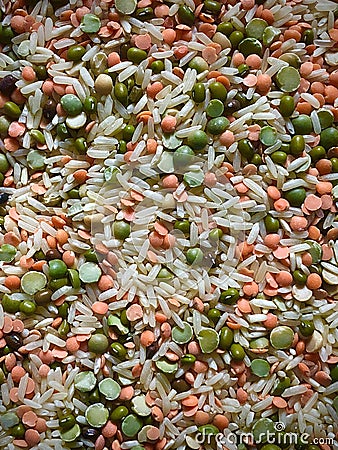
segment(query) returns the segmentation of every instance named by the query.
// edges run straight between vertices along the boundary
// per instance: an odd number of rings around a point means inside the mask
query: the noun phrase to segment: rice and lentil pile
[[[196,449],[328,450],[338,448],[338,265],[338,225],[336,203],[338,196],[338,6],[332,0],[114,0],[7,0],[1,2],[0,53],[0,382],[0,449],[60,450],[69,448],[129,450]],[[291,433],[298,442],[281,439]],[[274,433],[274,443],[267,443],[268,433]],[[252,434],[240,442],[242,433]],[[219,440],[219,432],[229,439]]]

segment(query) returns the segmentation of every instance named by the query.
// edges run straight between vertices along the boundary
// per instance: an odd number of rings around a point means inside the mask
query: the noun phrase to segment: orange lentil
[[[212,38],[215,34],[217,30],[217,26],[212,24],[206,23],[201,23],[198,27],[198,31],[204,34],[210,38]]]
[[[14,15],[11,19],[10,23],[12,28],[16,33],[20,34],[26,31],[27,31],[25,25],[25,21],[24,17],[16,15]]]
[[[324,94],[325,90],[325,85],[323,83],[316,81],[311,84],[310,91],[313,94]]]
[[[151,245],[155,248],[158,248],[162,246],[163,242],[163,237],[158,234],[158,233],[154,231],[149,234],[149,241]]]
[[[166,249],[173,248],[175,244],[176,240],[175,236],[171,234],[166,234],[168,235],[164,236],[162,247],[162,248]]]
[[[217,182],[217,178],[215,174],[209,172],[205,174],[204,179],[204,184],[208,186],[209,187],[213,187],[215,186]]]
[[[72,267],[74,265],[75,261],[75,254],[73,251],[67,250],[62,254],[62,259],[68,267]]]
[[[241,194],[247,193],[249,190],[249,189],[244,183],[240,182],[239,184],[238,182],[235,186],[236,191]]]
[[[313,109],[309,102],[303,101],[301,102],[299,102],[296,107],[296,111],[297,111],[301,114],[305,114],[309,115]]]
[[[310,239],[317,240],[320,238],[321,234],[319,229],[315,226],[311,225],[308,229],[309,237]]]
[[[38,416],[32,411],[27,411],[29,412],[24,413],[22,417],[22,421],[24,425],[26,425],[30,427],[34,427],[36,424]]]
[[[305,345],[304,341],[301,340],[300,339],[296,345],[296,354],[299,355],[303,354],[305,350]]]
[[[32,378],[28,378],[28,381],[26,389],[26,394],[30,394],[34,392],[35,388],[35,383],[33,379]]]
[[[316,211],[320,209],[322,205],[322,203],[321,198],[316,196],[316,195],[311,194],[307,196],[304,202],[304,205],[307,210],[312,211]]]
[[[281,271],[275,275],[275,278],[279,286],[285,287],[290,285],[292,283],[293,279],[292,274],[287,271]]]
[[[84,169],[78,169],[80,170],[76,170],[73,174],[74,179],[76,182],[81,184],[85,182],[87,178],[87,171]]]
[[[248,87],[252,87],[256,85],[257,83],[257,77],[255,75],[251,74],[250,74],[246,76],[243,81],[243,84]]]
[[[117,425],[110,421],[108,421],[104,427],[102,429],[102,435],[107,438],[111,438],[116,435],[117,429]]]
[[[22,418],[25,413],[29,411],[32,411],[32,408],[30,406],[26,405],[21,405],[19,406],[18,407],[16,413],[19,418]]]
[[[34,428],[34,429],[40,433],[47,431],[47,429],[46,420],[42,418],[39,417],[37,420],[36,424]]]
[[[142,332],[140,339],[141,344],[146,347],[150,346],[155,340],[155,337],[153,332],[149,330],[145,330],[147,331]]]
[[[321,287],[322,283],[322,279],[321,279],[320,275],[319,275],[315,273],[311,273],[310,275],[309,273],[306,283],[307,287],[312,290],[318,289]]]
[[[270,248],[275,249],[278,247],[280,241],[280,237],[278,234],[272,233],[271,234],[267,234],[264,239],[264,244]]]
[[[197,397],[193,395],[189,395],[188,397],[184,398],[181,402],[183,406],[192,407],[193,407],[197,406],[198,402],[198,397]]]
[[[34,259],[32,258],[28,258],[25,254],[23,257],[22,255],[19,261],[20,267],[27,269],[31,268],[34,263]]]
[[[61,246],[67,243],[69,237],[68,233],[64,230],[62,229],[58,229],[56,233],[56,239]]]
[[[19,319],[15,319],[12,321],[13,331],[16,332],[21,333],[24,329],[24,323]]]
[[[4,142],[5,149],[11,152],[15,151],[19,149],[19,145],[18,141],[14,138],[6,138],[5,137]]]
[[[333,204],[333,200],[331,196],[327,194],[325,194],[321,196],[322,206],[320,207],[324,210],[326,210],[331,209],[331,208]]]
[[[182,45],[174,49],[174,54],[177,59],[180,59],[184,57],[188,52],[189,51],[187,46],[186,45]]]
[[[245,58],[243,54],[239,52],[238,52],[233,55],[232,60],[233,65],[236,67],[241,66],[239,65],[244,64],[245,60]]]
[[[163,131],[167,133],[171,133],[175,130],[177,122],[176,118],[173,116],[168,115],[164,117],[161,122],[161,127]]]
[[[54,86],[52,80],[48,79],[46,80],[45,80],[42,86],[42,90],[46,95],[51,96],[53,92],[54,88]]]
[[[207,76],[208,81],[209,80],[215,78],[217,79],[217,77],[221,76],[221,72],[217,71],[210,71]]]
[[[332,190],[332,186],[333,187],[331,182],[326,182],[322,181],[316,184],[316,190],[318,194],[322,195],[326,194],[330,194]]]
[[[163,314],[158,312],[156,313],[155,314],[155,319],[157,322],[162,324],[163,323],[167,321],[168,320],[167,317]]]
[[[294,216],[291,218],[290,225],[291,229],[294,231],[304,231],[307,227],[308,223],[306,218],[301,216]]]
[[[248,10],[252,9],[255,5],[255,0],[241,0],[241,5],[244,10]]]
[[[103,315],[107,313],[109,308],[108,309],[108,305],[106,303],[99,301],[92,303],[92,311],[97,314]]]
[[[22,136],[25,132],[26,128],[24,124],[15,121],[10,124],[8,131],[9,136],[14,138]]]
[[[271,329],[275,328],[278,322],[278,317],[271,313],[268,313],[265,321],[263,321],[264,326],[269,329]]]
[[[333,104],[335,100],[338,96],[338,88],[332,85],[328,85],[326,86],[325,87],[325,99],[327,103]]]
[[[243,404],[247,401],[248,397],[248,395],[246,391],[241,387],[238,390],[237,388],[236,396],[238,400],[241,404]]]
[[[205,61],[209,64],[212,64],[216,62],[217,60],[217,53],[216,49],[210,46],[206,46],[202,51],[202,56]]]
[[[173,189],[178,187],[179,183],[178,179],[176,175],[166,175],[162,180],[162,184],[164,188]]]
[[[313,63],[311,62],[304,62],[306,63],[302,63],[299,70],[301,75],[304,77],[308,76],[309,75],[313,72]]]
[[[207,362],[201,361],[195,361],[195,363],[193,365],[193,370],[197,373],[206,373],[208,371],[208,367],[209,367]]]
[[[19,277],[15,275],[11,275],[7,276],[4,283],[6,287],[12,291],[19,289],[21,284],[21,281]]]
[[[229,80],[226,76],[222,75],[218,75],[220,76],[217,76],[216,81],[221,83],[222,84],[223,84],[228,90],[230,86],[230,82]]]
[[[152,98],[155,98],[158,93],[163,89],[163,85],[161,82],[157,81],[153,83],[148,85],[146,91],[147,91],[147,95]]]
[[[273,251],[273,255],[278,259],[284,259],[288,257],[289,255],[289,249],[287,247],[283,247],[279,246],[276,250]]]
[[[256,85],[257,91],[263,95],[267,94],[269,92],[272,82],[272,80],[270,76],[266,74],[260,74],[262,75],[258,75]]]
[[[176,31],[173,29],[166,29],[161,32],[164,42],[169,45],[171,45],[175,42],[177,35],[176,36]]]
[[[280,198],[281,199],[277,200],[274,202],[274,206],[275,210],[279,212],[286,211],[289,207],[290,206],[288,201],[286,199]]]
[[[107,63],[108,61],[108,67],[113,67],[115,65],[120,63],[121,61],[119,54],[116,52],[111,52],[108,56]]]
[[[310,253],[306,252],[302,254],[302,263],[307,266],[311,265],[313,262],[312,255],[311,257]]]
[[[39,368],[39,375],[42,377],[47,377],[48,374],[50,370],[50,367],[48,365],[44,364],[42,364]]]
[[[66,94],[71,94],[76,95],[76,92],[73,86],[66,86],[65,91]]]
[[[249,301],[243,298],[237,301],[237,306],[239,310],[243,313],[251,313],[252,311]]]
[[[98,287],[103,291],[105,291],[111,289],[114,285],[114,283],[112,277],[108,275],[105,274],[101,276],[99,281],[98,282]]]
[[[27,429],[25,433],[25,439],[27,443],[30,447],[36,446],[40,441],[40,436],[39,432],[33,429]]]
[[[28,447],[28,443],[23,439],[14,439],[13,442],[14,445],[21,448],[26,448]]]
[[[151,36],[147,33],[139,35],[136,36],[134,41],[136,47],[143,50],[147,50],[150,48],[151,44]]]
[[[149,138],[147,141],[146,145],[148,154],[155,154],[157,149],[157,141],[155,139]]]
[[[338,72],[337,70],[329,74],[329,80],[330,84],[337,88],[338,88]],[[322,91],[321,93],[323,93]]]
[[[301,38],[301,33],[299,31],[290,29],[287,29],[284,33],[284,38],[285,40],[294,39],[297,41],[295,42],[299,42]]]
[[[254,297],[255,296],[258,294],[259,290],[258,286],[256,282],[252,281],[253,282],[245,283],[243,287],[243,291],[245,295]]]
[[[320,105],[320,107],[323,107],[325,103],[325,99],[323,95],[320,93],[316,93],[312,95],[319,101]]]
[[[75,337],[69,337],[71,338],[67,338],[66,343],[66,349],[70,352],[72,353],[78,351],[80,347],[80,345]]]
[[[315,373],[314,377],[317,382],[326,387],[330,385],[332,381],[331,377],[326,372],[322,371],[319,371]]]
[[[325,175],[331,173],[332,168],[332,164],[330,160],[328,159],[323,158],[316,163],[316,167],[319,172],[320,175]]]
[[[221,431],[228,427],[229,423],[229,420],[225,415],[221,414],[216,414],[213,420],[213,425],[217,427]]]
[[[229,130],[227,130],[221,134],[219,138],[220,143],[225,146],[228,147],[230,147],[235,141],[234,133]]]
[[[287,406],[287,404],[286,400],[281,397],[276,397],[276,395],[273,399],[273,405],[280,409],[285,409]]]
[[[261,18],[266,21],[269,25],[271,25],[273,24],[275,20],[272,12],[268,9],[264,9],[261,14]]]
[[[163,18],[169,15],[170,10],[169,6],[162,4],[160,5],[155,7],[154,12],[156,17],[161,18]]]
[[[258,69],[261,67],[262,61],[262,60],[258,55],[252,54],[247,57],[245,61],[248,66],[253,69]]]
[[[47,235],[46,240],[48,244],[51,249],[55,249],[57,244],[57,243],[56,239],[52,236],[48,236]]]
[[[16,365],[16,358],[14,353],[9,353],[11,354],[6,355],[5,360],[5,366],[8,372],[10,372]]]
[[[128,320],[132,322],[136,320],[141,319],[143,316],[143,311],[140,305],[136,304],[132,304],[126,311],[126,315]]]
[[[66,94],[65,93],[66,85],[59,84],[53,83],[54,91],[61,96]]]
[[[279,200],[281,198],[281,194],[279,190],[274,186],[269,186],[267,189],[267,193],[270,198],[274,200]]]

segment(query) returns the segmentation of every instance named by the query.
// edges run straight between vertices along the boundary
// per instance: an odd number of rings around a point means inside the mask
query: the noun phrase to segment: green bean
[[[201,103],[205,101],[206,94],[205,85],[202,83],[196,83],[192,91],[192,97],[195,103]]]
[[[181,5],[178,10],[178,16],[181,23],[190,26],[192,26],[195,20],[194,12],[191,9],[191,8],[186,5]]]
[[[128,102],[128,90],[125,84],[123,83],[116,83],[114,89],[114,94],[117,100],[118,100],[125,106],[127,106]]]

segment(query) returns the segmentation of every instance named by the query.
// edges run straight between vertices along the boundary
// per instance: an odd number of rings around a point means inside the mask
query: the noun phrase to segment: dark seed
[[[84,438],[92,440],[96,440],[98,437],[100,433],[99,430],[98,430],[91,428],[87,428],[89,429],[85,429],[82,434]]]
[[[5,339],[6,343],[11,350],[18,350],[22,345],[22,339],[20,335],[16,333],[12,333],[10,334],[5,336]]]
[[[56,104],[53,100],[49,99],[46,103],[43,108],[43,116],[48,120],[52,120],[56,114]]]
[[[59,251],[55,249],[50,249],[52,250],[47,251],[45,258],[48,261],[55,259],[60,259],[61,257],[61,255]]]
[[[16,78],[11,75],[6,75],[0,82],[0,92],[5,95],[8,96],[10,96],[15,89],[16,88],[15,84],[17,80],[18,81]]]
[[[154,343],[147,347],[146,351],[147,359],[151,359],[157,351],[158,349],[158,345],[155,343]]]
[[[9,199],[9,194],[7,193],[1,193],[0,196],[0,204],[5,204]]]
[[[225,105],[225,109],[230,112],[233,112],[239,110],[241,107],[241,105],[239,101],[235,99],[234,99],[230,101]]]
[[[178,392],[183,392],[189,389],[189,385],[188,384],[185,380],[181,379],[173,381],[173,388]]]

